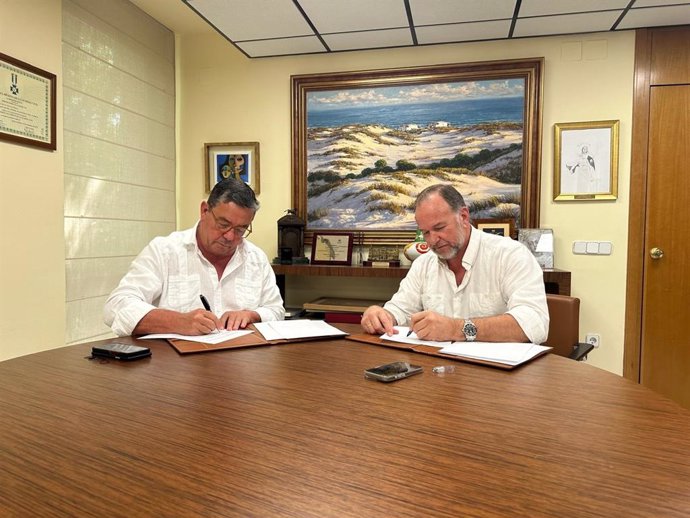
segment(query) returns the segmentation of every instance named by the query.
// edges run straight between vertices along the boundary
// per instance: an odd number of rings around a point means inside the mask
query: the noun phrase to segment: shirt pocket
[[[165,308],[182,312],[186,312],[199,307],[200,279],[198,275],[186,275],[184,276],[170,276],[168,284],[167,297],[163,304]]]
[[[260,305],[262,286],[260,280],[257,279],[241,278],[236,280],[235,287],[235,300],[239,309],[256,309]]]

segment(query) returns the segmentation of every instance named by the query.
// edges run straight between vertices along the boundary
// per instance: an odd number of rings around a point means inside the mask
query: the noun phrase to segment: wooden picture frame
[[[617,199],[618,181],[619,120],[605,120],[586,122],[560,123],[554,124],[554,201],[574,201],[583,200],[596,201]]]
[[[260,177],[259,142],[238,142],[234,143],[204,143],[205,157],[205,182],[206,190],[208,194],[216,183],[232,175],[248,184],[254,191],[257,196],[260,192]]]
[[[354,234],[350,233],[314,232],[311,253],[311,263],[317,265],[350,265],[352,261],[352,252],[353,248]]]
[[[515,238],[514,220],[512,219],[493,220],[489,219],[478,219],[472,220],[472,224],[479,230],[489,233],[506,237]]]
[[[0,52],[0,140],[56,151],[57,144],[56,133],[56,75]]]
[[[305,242],[310,243],[313,232],[338,231],[362,233],[364,245],[403,245],[413,240],[416,228],[413,205],[416,195],[430,183],[450,182],[466,197],[472,217],[486,219],[514,218],[517,226],[538,227],[541,135],[541,103],[543,58],[532,58],[409,68],[291,76],[293,205],[299,217],[306,221]],[[488,187],[479,185],[482,176],[496,180]]]

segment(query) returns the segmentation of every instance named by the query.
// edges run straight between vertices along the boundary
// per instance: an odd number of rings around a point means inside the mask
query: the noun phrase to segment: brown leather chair
[[[544,344],[553,348],[552,352],[559,355],[580,361],[594,348],[591,344],[579,343],[579,320],[580,298],[554,294],[546,294],[547,303],[550,319],[548,338]]]

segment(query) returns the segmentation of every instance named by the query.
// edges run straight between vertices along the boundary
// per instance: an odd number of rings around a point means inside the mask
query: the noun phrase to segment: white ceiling
[[[526,37],[624,30],[647,27],[690,24],[690,0],[131,0],[137,5],[176,33],[200,32],[211,26],[249,58],[388,48],[486,40],[506,40]]]

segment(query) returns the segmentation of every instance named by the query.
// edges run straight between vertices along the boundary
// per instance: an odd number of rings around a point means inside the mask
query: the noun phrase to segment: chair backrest
[[[553,347],[553,353],[563,356],[569,357],[579,342],[579,319],[580,299],[564,295],[546,294],[547,303],[550,319],[549,331],[547,339],[544,344]]]

